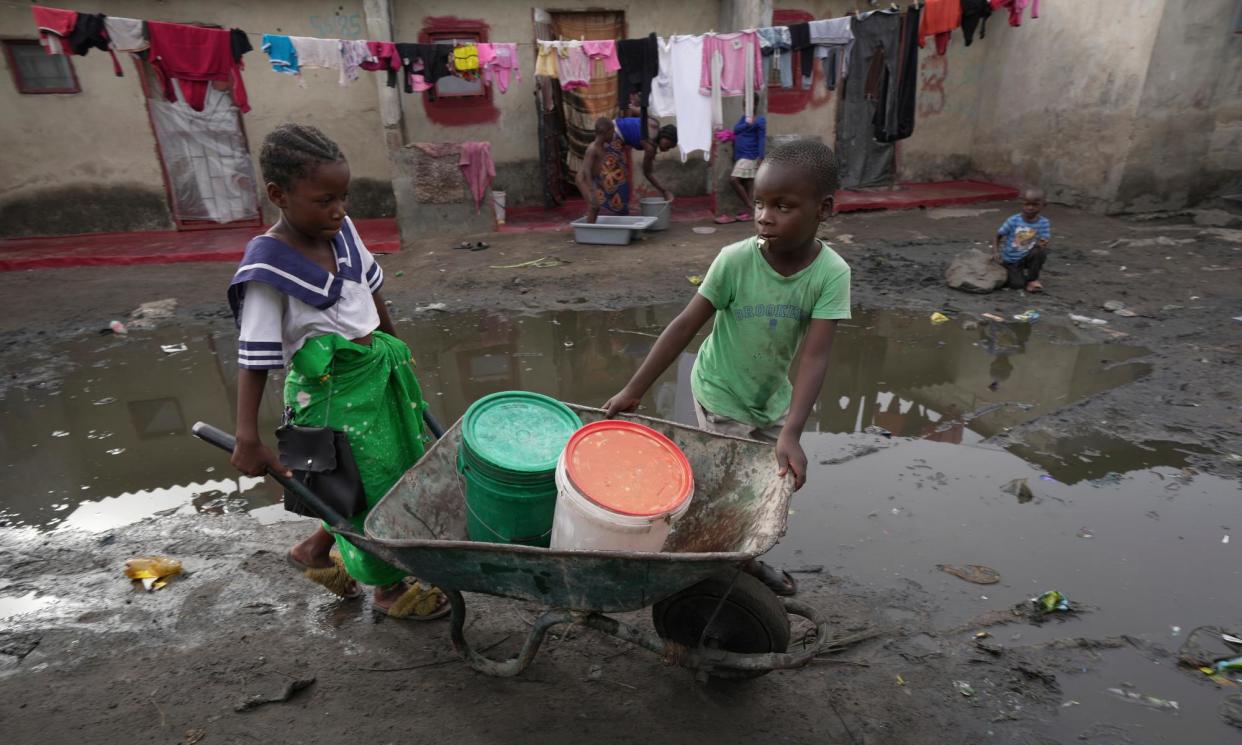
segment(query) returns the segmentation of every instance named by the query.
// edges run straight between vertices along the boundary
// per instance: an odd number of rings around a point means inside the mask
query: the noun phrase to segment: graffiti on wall
[[[921,117],[935,116],[940,114],[945,110],[946,98],[944,84],[947,77],[948,67],[946,55],[930,54],[923,58],[920,68],[920,87],[918,95],[918,112]]]
[[[345,14],[339,12],[332,15],[309,15],[307,21],[314,35],[323,38],[358,39],[363,36],[363,21],[360,13]]]

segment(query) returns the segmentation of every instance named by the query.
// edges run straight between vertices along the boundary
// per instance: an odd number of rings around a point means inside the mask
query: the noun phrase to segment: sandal
[[[490,248],[490,244],[482,241],[479,241],[468,250],[475,251],[481,251]]]
[[[405,593],[388,608],[373,607],[373,613],[377,620],[384,617],[420,622],[436,620],[447,616],[451,611],[451,606],[445,593],[438,588],[431,586],[425,587],[420,581],[409,585]]]
[[[743,570],[761,581],[774,593],[781,596],[792,596],[797,594],[798,590],[797,583],[789,572],[777,569],[766,563],[756,559],[743,565]]]
[[[474,247],[472,243],[468,241],[464,241],[459,244],[454,246],[453,245],[453,249],[460,250],[470,250]]]
[[[735,217],[737,222],[746,222],[752,220],[753,218],[751,213],[747,211],[742,211],[737,213],[736,213]]]
[[[347,572],[339,555],[334,552],[330,556],[334,566],[328,567],[311,567],[295,559],[290,553],[286,553],[286,560],[292,566],[302,572],[303,576],[313,582],[322,586],[330,592],[344,599],[352,599],[360,597],[363,591],[356,581]]]
[[[730,224],[736,222],[736,218],[731,215],[725,214],[721,214],[714,219],[715,224]]]
[[[1026,288],[1027,293],[1038,293],[1043,291],[1043,285],[1038,280],[1034,280],[1027,283]]]

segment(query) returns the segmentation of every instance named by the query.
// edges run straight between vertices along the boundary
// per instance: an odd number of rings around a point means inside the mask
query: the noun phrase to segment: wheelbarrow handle
[[[356,534],[354,527],[348,520],[326,504],[321,498],[300,482],[268,469],[265,473],[287,490],[295,494],[308,505],[318,515],[331,525],[336,531],[352,535]],[[198,438],[231,454],[235,449],[236,441],[233,435],[205,422],[199,421],[192,426],[192,433]]]

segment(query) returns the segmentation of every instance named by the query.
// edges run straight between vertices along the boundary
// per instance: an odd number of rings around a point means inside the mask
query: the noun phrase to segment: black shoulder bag
[[[360,474],[346,433],[326,427],[311,427],[292,424],[292,407],[286,407],[282,424],[276,431],[281,464],[292,471],[295,479],[303,484],[343,517],[351,518],[366,511],[367,505]],[[317,514],[295,494],[286,490],[284,497],[284,506],[287,511],[310,517],[324,518]],[[325,421],[330,410],[334,381],[331,376]],[[328,374],[334,377],[334,369]]]

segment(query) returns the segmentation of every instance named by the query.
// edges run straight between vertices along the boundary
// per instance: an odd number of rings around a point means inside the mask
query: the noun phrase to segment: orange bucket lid
[[[675,511],[693,492],[693,474],[687,457],[671,440],[653,429],[633,422],[617,420],[601,420],[582,427],[570,438],[565,451],[565,473],[575,490],[584,497],[601,508],[627,516],[642,517],[666,514]]]

